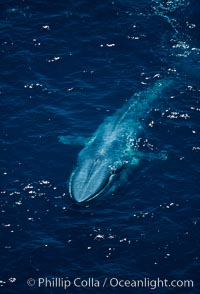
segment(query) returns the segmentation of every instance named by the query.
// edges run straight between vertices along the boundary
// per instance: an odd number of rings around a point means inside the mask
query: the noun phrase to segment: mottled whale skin
[[[98,128],[91,138],[80,152],[78,156],[77,164],[70,177],[69,184],[69,191],[70,195],[75,201],[79,203],[90,200],[100,195],[108,189],[112,183],[114,178],[122,171],[125,166],[137,166],[141,158],[141,155],[134,143],[137,139],[138,134],[141,129],[141,121],[151,107],[153,102],[163,94],[163,89],[168,86],[171,82],[167,80],[158,80],[153,87],[147,89],[134,95],[124,104],[122,108],[116,111],[113,116],[107,117],[104,121]]]

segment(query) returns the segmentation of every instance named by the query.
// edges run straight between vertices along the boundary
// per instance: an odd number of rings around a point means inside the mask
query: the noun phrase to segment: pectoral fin
[[[159,151],[161,152],[152,153],[148,153],[147,155],[147,159],[150,160],[167,160],[168,156],[167,152],[165,151]]]
[[[137,160],[149,160],[147,161],[156,160],[167,160],[168,156],[167,152],[166,151],[162,151],[153,153],[154,152],[150,152],[144,153],[146,152],[137,151],[135,154],[134,159],[134,161],[136,157]]]
[[[85,144],[88,140],[84,137],[78,136],[74,136],[69,135],[65,136],[59,136],[58,139],[59,137],[59,142],[63,143],[61,144],[72,145],[85,145]]]

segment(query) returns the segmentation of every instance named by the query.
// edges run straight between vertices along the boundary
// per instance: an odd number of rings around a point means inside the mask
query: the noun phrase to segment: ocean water
[[[113,293],[200,293],[199,275],[200,269],[199,251],[200,239],[199,155],[200,151],[199,129],[200,95],[200,3],[196,0],[146,0],[138,1],[124,0],[90,1],[86,0],[24,1],[0,0],[1,30],[0,52],[1,58],[0,100],[1,104],[1,167],[0,208],[1,212],[0,227],[0,293]],[[141,150],[147,153],[163,149],[168,155],[167,160],[143,161],[115,191],[80,205],[70,199],[67,184],[70,175],[76,164],[77,157],[82,147],[77,145],[62,145],[58,136],[90,137],[107,116],[111,116],[134,94],[152,87],[156,81],[164,79],[175,81],[162,98],[154,103],[148,112],[144,113],[143,130],[139,136],[143,143]],[[144,280],[152,281],[159,278],[180,281],[177,287],[153,287],[153,282],[145,287],[125,286],[123,281]],[[87,281],[93,278],[99,282],[99,287],[79,280],[73,285],[76,278]],[[182,286],[184,280],[193,280],[193,287]],[[69,282],[64,290],[62,281]]]

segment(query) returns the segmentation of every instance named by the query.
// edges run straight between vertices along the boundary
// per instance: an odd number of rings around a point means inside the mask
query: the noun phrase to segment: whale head
[[[110,184],[117,173],[121,168],[121,164],[118,162],[112,165],[111,162],[104,158],[103,160],[101,157],[95,158],[90,157],[86,159],[82,163],[78,165],[72,173],[70,178],[69,185],[69,191],[70,195],[75,201],[79,203],[91,200],[104,192],[110,185]]]

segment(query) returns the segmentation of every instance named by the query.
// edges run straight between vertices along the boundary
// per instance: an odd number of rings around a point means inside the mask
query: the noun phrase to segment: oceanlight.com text
[[[110,288],[148,288],[154,290],[160,288],[194,288],[194,281],[190,279],[180,280],[173,279],[173,280],[157,278],[155,279],[151,279],[147,277],[143,279],[123,279],[116,277],[110,277],[112,278],[105,277],[104,279],[100,279],[92,277],[85,278],[77,277],[72,278],[66,277],[67,278],[57,277],[48,278],[46,277],[40,277],[38,278],[30,278],[27,280],[27,284],[29,287],[48,288],[63,288],[64,290],[75,287],[76,288],[105,288],[103,287]]]

